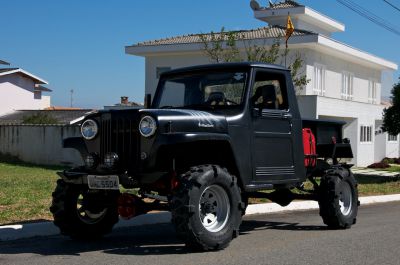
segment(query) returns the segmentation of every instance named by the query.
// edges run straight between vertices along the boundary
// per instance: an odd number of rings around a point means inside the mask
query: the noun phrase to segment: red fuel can
[[[302,131],[303,135],[303,141],[305,160],[305,166],[308,167],[315,167],[316,165],[316,160],[317,156],[316,151],[316,143],[314,134],[313,134],[311,129],[305,127]]]

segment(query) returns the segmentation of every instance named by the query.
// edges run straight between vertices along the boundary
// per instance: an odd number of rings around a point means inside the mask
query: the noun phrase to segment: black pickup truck
[[[110,110],[88,114],[80,123],[82,137],[64,139],[64,147],[79,150],[84,162],[83,166],[60,172],[51,207],[55,222],[62,234],[77,238],[96,238],[109,232],[120,217],[127,219],[155,210],[171,211],[173,223],[180,238],[191,248],[205,250],[221,249],[227,246],[232,239],[239,235],[240,224],[250,198],[267,198],[283,206],[288,205],[293,199],[309,199],[318,201],[323,222],[330,228],[343,229],[355,224],[359,201],[356,181],[350,170],[352,165],[339,162],[345,158],[353,158],[349,140],[342,137],[342,122],[301,119],[289,70],[280,66],[257,63],[231,63],[199,66],[174,70],[162,74],[153,101],[150,95],[146,95],[146,107],[142,109]]]

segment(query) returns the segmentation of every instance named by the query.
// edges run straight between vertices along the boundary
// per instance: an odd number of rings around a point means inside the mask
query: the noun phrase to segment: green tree
[[[251,40],[246,39],[243,33],[236,31],[226,31],[223,27],[220,32],[200,35],[203,46],[203,50],[212,62],[218,63],[223,62],[233,62],[250,61],[286,65],[291,71],[293,82],[297,92],[298,92],[311,81],[307,78],[305,73],[301,71],[303,69],[304,61],[300,53],[296,53],[292,55],[290,49],[285,49],[281,50],[281,37],[275,38],[272,45],[257,45],[252,43]],[[237,45],[238,42],[242,42],[244,46],[244,53],[241,53]]]
[[[383,119],[383,130],[387,132],[392,135],[398,135],[400,132],[400,79],[399,77],[399,82],[393,86],[391,93],[392,106],[384,110]]]
[[[43,113],[36,113],[38,114],[27,115],[29,116],[24,116],[23,119],[22,123],[25,124],[58,124],[59,122],[57,119],[47,114]]]

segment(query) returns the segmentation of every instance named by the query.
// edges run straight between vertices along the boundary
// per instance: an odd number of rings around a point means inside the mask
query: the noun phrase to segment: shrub
[[[390,158],[386,157],[380,162],[384,163],[391,164],[395,163],[396,158]]]
[[[391,158],[386,157],[380,162],[384,163],[391,164],[400,164],[400,158]]]
[[[368,168],[375,168],[373,169],[378,168],[378,169],[381,168],[388,168],[391,166],[387,163],[383,162],[377,162],[379,163],[374,163],[368,166]]]
[[[25,116],[24,115],[22,124],[58,124],[59,122],[57,119],[47,114],[43,113],[38,113],[33,115]]]

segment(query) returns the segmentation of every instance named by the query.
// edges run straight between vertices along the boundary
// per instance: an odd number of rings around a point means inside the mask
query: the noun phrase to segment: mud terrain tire
[[[239,228],[245,208],[237,181],[236,177],[231,175],[227,170],[215,165],[204,165],[202,166],[192,167],[189,171],[182,175],[180,185],[170,201],[172,216],[172,221],[175,226],[178,237],[182,239],[189,248],[202,251],[207,250],[217,250],[222,249],[228,246],[231,240],[239,235]]]
[[[61,234],[68,236],[74,239],[96,239],[110,232],[114,224],[118,222],[118,217],[117,200],[119,193],[118,191],[103,191],[93,192],[88,190],[87,186],[83,185],[77,185],[69,184],[59,179],[55,190],[52,194],[53,199],[50,210],[54,218],[54,223],[60,230]],[[81,209],[79,206],[80,201],[83,201]]]

